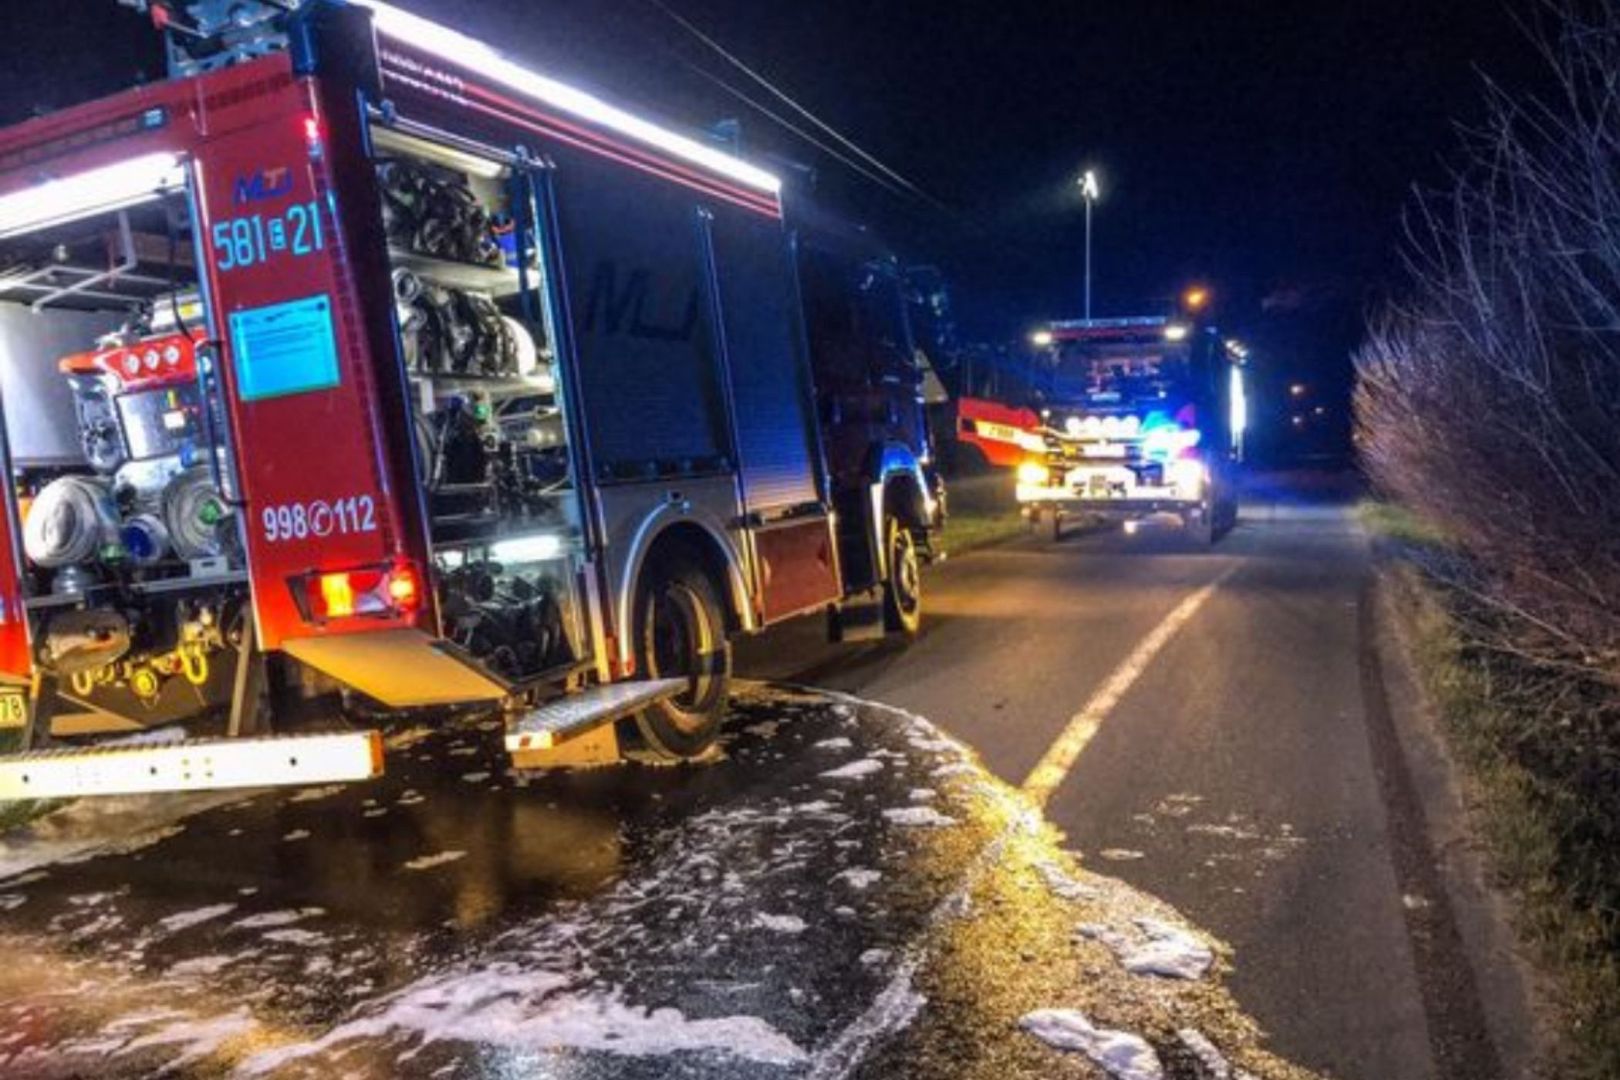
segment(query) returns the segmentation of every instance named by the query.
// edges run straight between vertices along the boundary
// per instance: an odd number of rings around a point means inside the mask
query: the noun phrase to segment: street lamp
[[[1092,315],[1091,295],[1092,291],[1092,205],[1099,196],[1100,190],[1095,170],[1086,169],[1078,182],[1085,204],[1085,227],[1086,231],[1085,248],[1085,282],[1084,313],[1085,319],[1089,321]]]

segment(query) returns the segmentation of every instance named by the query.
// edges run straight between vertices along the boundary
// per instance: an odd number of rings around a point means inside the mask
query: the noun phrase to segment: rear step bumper
[[[505,739],[508,754],[527,754],[554,749],[561,744],[678,693],[687,685],[685,678],[666,678],[608,684],[558,698],[523,715],[509,725]]]
[[[47,749],[0,757],[0,801],[10,800],[263,787],[374,779],[383,772],[383,743],[378,731],[187,741],[157,744]]]
[[[300,785],[371,780],[383,774],[383,744],[379,731],[184,741],[169,743],[54,748],[0,756],[0,801]],[[673,678],[610,684],[560,698],[523,715],[508,728],[504,744],[519,766],[567,763],[549,753],[564,744],[579,741],[613,721],[681,692],[687,680]],[[586,763],[617,756],[616,745],[585,756]]]

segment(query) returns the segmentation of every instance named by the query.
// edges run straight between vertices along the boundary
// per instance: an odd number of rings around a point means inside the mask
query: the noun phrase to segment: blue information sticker
[[[329,388],[339,384],[340,376],[329,295],[323,295],[235,312],[229,317],[238,395],[244,402]]]

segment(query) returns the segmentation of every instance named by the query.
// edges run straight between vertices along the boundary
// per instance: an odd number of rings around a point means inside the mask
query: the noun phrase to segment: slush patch
[[[949,827],[957,824],[955,819],[941,813],[930,806],[923,805],[884,809],[881,814],[888,822],[905,827]]]
[[[1140,934],[1135,936],[1101,924],[1087,924],[1079,927],[1080,934],[1109,946],[1125,969],[1133,974],[1192,980],[1204,977],[1213,962],[1213,953],[1210,947],[1188,931],[1164,921],[1141,916],[1133,921]]]
[[[1027,1014],[1019,1021],[1022,1028],[1048,1045],[1060,1050],[1082,1053],[1116,1080],[1164,1080],[1164,1070],[1155,1052],[1145,1041],[1134,1034],[1095,1027],[1084,1014],[1072,1009],[1042,1009]]]
[[[856,779],[871,775],[882,770],[884,766],[881,761],[869,757],[857,760],[838,768],[823,772],[819,775],[825,779]]]

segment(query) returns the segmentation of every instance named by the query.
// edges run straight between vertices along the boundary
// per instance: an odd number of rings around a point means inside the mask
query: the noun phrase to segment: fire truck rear
[[[693,758],[713,745],[728,689],[731,635],[869,595],[915,630],[917,568],[939,518],[924,436],[896,427],[877,433],[857,475],[829,475],[791,241],[776,178],[758,168],[516,64],[482,43],[378,2],[203,3],[141,3],[167,31],[174,78],[0,131],[0,466],[0,723],[21,729],[25,752],[0,759],[0,798],[363,779],[382,770],[382,739],[373,729],[287,733],[268,701],[339,689],[350,703],[390,709],[505,704],[508,748],[521,765],[616,760],[627,740],[660,757]],[[142,732],[175,721],[216,738],[73,744],[74,733]]]
[[[1025,422],[1006,422],[1019,414],[1000,409],[973,424],[1018,450],[1017,497],[1032,527],[1056,540],[1066,517],[1082,514],[1128,519],[1165,511],[1180,516],[1189,530],[1207,544],[1217,538],[1237,519],[1237,464],[1241,459],[1245,407],[1241,347],[1225,343],[1214,328],[1174,319],[1152,317],[1054,322],[1033,334],[1044,379],[1038,413],[1024,409]]]

